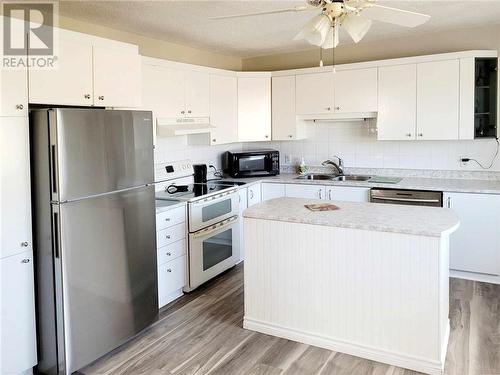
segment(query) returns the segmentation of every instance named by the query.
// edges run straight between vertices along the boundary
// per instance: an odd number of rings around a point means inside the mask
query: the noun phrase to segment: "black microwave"
[[[222,165],[224,173],[229,174],[232,178],[243,177],[274,176],[279,174],[280,169],[279,156],[279,151],[273,150],[253,150],[255,151],[233,152],[225,152],[222,156]]]

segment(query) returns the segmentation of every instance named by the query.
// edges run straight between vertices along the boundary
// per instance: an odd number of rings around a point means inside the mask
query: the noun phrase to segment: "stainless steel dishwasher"
[[[426,206],[442,207],[443,193],[435,191],[406,190],[394,189],[390,189],[372,188],[370,192],[370,201],[374,203],[396,204],[403,205]]]

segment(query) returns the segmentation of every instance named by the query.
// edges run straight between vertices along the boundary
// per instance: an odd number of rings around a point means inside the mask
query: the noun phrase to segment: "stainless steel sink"
[[[331,180],[335,179],[335,175],[333,174],[309,173],[309,174],[302,175],[298,177],[297,178],[297,179],[308,180]]]
[[[332,179],[335,181],[367,181],[371,179],[371,176],[359,175],[341,175],[343,176],[338,176]]]

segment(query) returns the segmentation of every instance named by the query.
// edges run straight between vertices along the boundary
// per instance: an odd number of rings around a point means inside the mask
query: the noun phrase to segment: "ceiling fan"
[[[425,23],[430,19],[428,15],[376,4],[376,0],[307,0],[307,5],[289,8],[263,12],[239,14],[214,17],[210,19],[222,19],[253,16],[291,12],[314,11],[322,10],[320,14],[312,18],[296,36],[295,40],[303,39],[311,44],[324,48],[336,48],[339,42],[339,27],[343,28],[350,36],[355,43],[359,42],[369,30],[374,20],[412,28]]]

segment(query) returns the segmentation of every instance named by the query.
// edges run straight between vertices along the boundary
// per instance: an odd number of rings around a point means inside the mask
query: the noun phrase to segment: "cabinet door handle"
[[[104,100],[104,96],[99,96],[98,99],[100,100]]]
[[[322,189],[321,189],[318,191],[319,199],[323,199],[322,196]]]
[[[86,99],[90,99],[91,98],[90,94],[85,94],[84,97]]]
[[[173,271],[171,269],[167,269],[167,272],[170,273]]]
[[[29,245],[27,241],[23,241],[22,243],[21,241],[21,246],[24,247],[28,247],[28,245]]]
[[[338,106],[337,105],[336,110],[340,110],[341,108],[342,107]]]
[[[406,136],[406,137],[410,137],[409,138],[413,135],[411,133],[407,133]]]
[[[287,137],[292,138],[293,138],[293,135],[290,135]]]
[[[170,239],[172,237],[170,235],[166,235],[166,239]]]
[[[166,217],[168,218],[165,218],[165,221],[168,222],[170,221],[170,218]]]
[[[30,261],[30,260],[26,258],[27,259],[23,259],[22,258],[21,263],[29,263]]]
[[[447,208],[451,208],[451,197],[448,197],[447,200]]]
[[[249,190],[251,200],[252,199],[254,198],[254,194],[252,190]]]
[[[423,133],[419,133],[418,135],[419,137],[423,137]]]
[[[216,140],[215,138],[211,140],[213,141],[211,142],[214,142],[215,144]]]
[[[331,190],[332,189],[328,190],[328,199],[331,200],[332,200],[331,194]]]
[[[181,111],[181,114],[185,114],[185,111]]]
[[[171,256],[171,253],[169,252],[166,253],[167,256]]]
[[[193,112],[190,110],[188,110],[188,114],[191,114]]]
[[[266,140],[268,138],[270,137],[267,135],[265,135]]]
[[[328,111],[331,111],[331,107],[326,107],[327,112]]]
[[[16,109],[21,110],[25,109],[24,108],[23,104],[17,104],[16,107]]]

